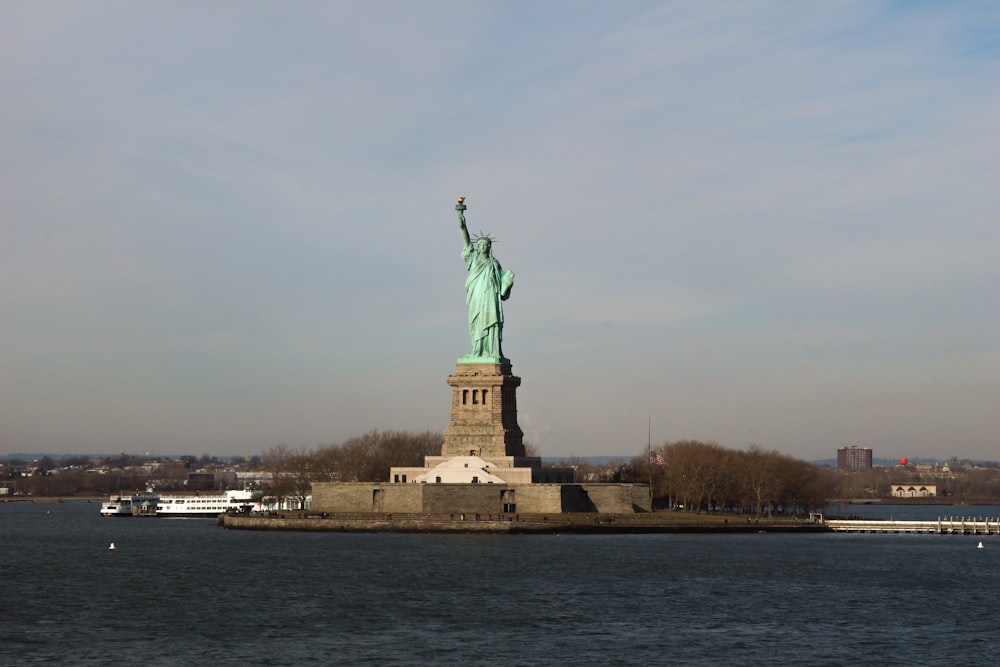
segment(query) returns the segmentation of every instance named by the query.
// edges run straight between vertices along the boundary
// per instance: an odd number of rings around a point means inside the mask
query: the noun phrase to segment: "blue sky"
[[[457,195],[467,195],[469,227],[498,236],[494,254],[518,277],[506,308],[505,351],[523,382],[518,394],[520,426],[545,456],[636,455],[652,440],[700,439],[739,449],[755,444],[807,459],[832,457],[839,446],[870,446],[877,456],[1000,458],[1000,5],[988,2],[370,2],[0,2],[0,452],[257,454],[278,443],[309,449],[376,429],[443,430],[448,420],[448,376],[467,347],[460,235],[452,206]]]

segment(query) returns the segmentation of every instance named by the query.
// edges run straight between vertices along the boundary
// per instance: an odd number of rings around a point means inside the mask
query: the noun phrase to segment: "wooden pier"
[[[824,525],[836,532],[873,533],[912,533],[978,535],[1000,535],[1000,518],[940,517],[936,520],[924,521],[883,520],[826,520]]]

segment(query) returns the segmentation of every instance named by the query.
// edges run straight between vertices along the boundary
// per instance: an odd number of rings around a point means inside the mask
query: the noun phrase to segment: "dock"
[[[836,532],[863,533],[910,533],[976,535],[1000,535],[1000,518],[943,517],[933,520],[915,521],[893,520],[826,520],[824,525]]]

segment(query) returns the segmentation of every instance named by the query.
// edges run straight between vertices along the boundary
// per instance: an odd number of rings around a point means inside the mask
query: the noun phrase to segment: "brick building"
[[[847,471],[864,471],[872,469],[872,450],[869,448],[861,448],[856,446],[839,448],[837,452],[837,469]]]

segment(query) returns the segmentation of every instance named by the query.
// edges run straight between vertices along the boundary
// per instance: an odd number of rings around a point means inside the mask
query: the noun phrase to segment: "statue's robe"
[[[483,255],[471,243],[463,249],[463,258],[466,262],[469,275],[466,281],[469,333],[472,344],[471,357],[502,357],[501,345],[503,321],[503,312],[502,301],[508,298],[513,282],[513,274],[502,270],[500,263],[494,257]]]

